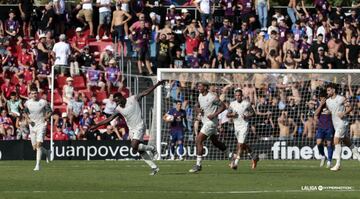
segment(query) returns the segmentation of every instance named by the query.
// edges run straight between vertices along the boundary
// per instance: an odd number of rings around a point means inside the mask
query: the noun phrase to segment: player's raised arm
[[[324,107],[325,104],[326,106],[326,98],[323,98],[320,102],[320,104],[317,108],[314,115],[315,115],[316,119],[317,118],[319,117],[323,107]]]
[[[101,126],[110,122],[117,117],[121,115],[120,113],[115,113],[111,115],[111,116],[104,120],[90,127],[89,130],[93,130],[99,127],[100,126]]]
[[[142,97],[149,95],[152,91],[160,85],[164,84],[166,81],[167,80],[162,80],[158,82],[154,85],[150,87],[144,91],[137,95],[137,99],[140,100],[142,99]]]
[[[218,98],[214,101],[215,102],[213,103],[218,105],[218,108],[215,113],[212,114],[207,116],[209,120],[210,119],[211,120],[216,117],[226,109],[226,105],[220,100]]]
[[[341,119],[345,116],[349,114],[350,114],[350,113],[353,109],[352,105],[350,103],[344,96],[343,99],[344,97],[343,101],[344,100],[345,111],[343,112],[339,112],[338,115]]]
[[[44,108],[45,114],[45,120],[48,121],[53,113],[53,112],[51,108],[49,103],[48,102]]]

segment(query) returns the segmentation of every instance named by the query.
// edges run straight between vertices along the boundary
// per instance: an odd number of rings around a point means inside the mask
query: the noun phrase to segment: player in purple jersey
[[[178,146],[178,150],[179,160],[183,160],[184,151],[183,147],[184,137],[184,129],[187,129],[186,125],[187,125],[186,115],[186,111],[182,109],[181,110],[182,104],[181,100],[176,102],[176,106],[175,108],[171,108],[163,117],[163,118],[166,122],[170,123],[170,135],[171,139],[170,148],[171,153],[170,154],[172,160],[175,160],[176,149],[176,145]]]
[[[325,162],[324,143],[325,139],[326,140],[327,146],[327,161],[326,168],[330,168],[331,166],[332,157],[333,153],[333,145],[332,141],[334,136],[334,128],[332,122],[332,118],[331,113],[328,109],[326,105],[326,103],[327,95],[326,90],[321,90],[319,95],[320,103],[318,107],[315,112],[315,117],[318,120],[317,125],[316,140],[318,149],[321,156],[321,160],[320,167],[324,166]]]

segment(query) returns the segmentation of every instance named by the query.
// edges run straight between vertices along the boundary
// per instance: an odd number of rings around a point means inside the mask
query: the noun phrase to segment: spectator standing
[[[40,34],[39,37],[39,41],[37,45],[37,68],[42,68],[42,65],[47,65],[49,61],[49,55],[50,51],[46,46],[46,35],[44,34]]]
[[[149,75],[153,75],[153,72],[150,63],[149,40],[150,42],[150,31],[145,25],[145,21],[140,21],[139,27],[134,33],[133,31],[132,40],[134,44],[135,44],[138,57],[138,62],[137,60],[138,68],[138,72],[143,75],[147,75],[144,71],[143,73],[142,66],[144,62],[148,71]]]
[[[224,12],[225,19],[227,19],[231,22],[229,23],[234,23],[234,19],[236,6],[236,1],[234,0],[221,0],[221,7],[223,8]]]
[[[267,22],[268,12],[270,9],[270,0],[256,0],[256,1],[255,5],[259,20],[261,28],[261,30],[267,31]]]
[[[19,3],[19,8],[21,15],[21,16],[23,23],[23,33],[24,37],[29,36],[27,37],[31,37],[31,27],[30,22],[32,18],[31,16],[32,16],[34,0],[20,0]]]
[[[53,0],[55,15],[55,24],[57,24],[55,27],[55,35],[65,34],[65,24],[67,20],[66,16],[65,5],[65,0]]]
[[[100,31],[102,27],[104,32],[102,39],[105,40],[106,40],[110,37],[106,36],[109,35],[109,30],[111,22],[111,0],[96,0],[96,5],[99,9],[99,24],[97,30],[97,34],[96,39],[99,40],[100,40]]]
[[[42,11],[41,21],[39,22],[38,29],[38,34],[45,34],[48,32],[54,32],[54,20],[55,14],[52,6],[53,4],[51,3],[47,3],[49,4],[46,4],[44,9]]]
[[[170,48],[171,48],[169,40],[168,41],[165,34],[161,34],[157,42],[158,47],[157,48],[157,63],[156,67],[159,68],[169,68],[171,57],[171,53]]]
[[[53,54],[54,54],[53,57],[55,57],[55,63],[54,61],[55,67],[55,73],[57,74],[61,73],[61,75],[69,74],[68,73],[68,59],[71,54],[70,45],[64,41],[66,41],[66,36],[63,34],[62,33],[59,37],[59,42],[55,44],[52,50]]]
[[[114,47],[114,49],[118,50],[118,46],[120,46],[120,52],[122,52],[124,39],[128,39],[128,26],[127,24],[130,19],[132,19],[132,16],[126,11],[122,10],[121,5],[119,4],[116,5],[116,9],[113,13],[113,16],[111,24],[110,31],[112,34],[112,40]]]
[[[92,0],[82,0],[81,5],[82,3],[82,8],[79,12],[76,17],[80,22],[84,23],[84,26],[89,25],[89,36],[92,37],[93,37],[93,13]]]
[[[202,26],[205,27],[207,26],[207,20],[213,19],[211,15],[214,13],[215,9],[215,3],[211,0],[196,0],[195,2],[197,10],[200,12]]]
[[[296,10],[296,0],[289,0],[288,6],[287,8],[287,12],[291,20],[292,24],[296,24],[295,23],[297,19],[296,14],[297,11]]]

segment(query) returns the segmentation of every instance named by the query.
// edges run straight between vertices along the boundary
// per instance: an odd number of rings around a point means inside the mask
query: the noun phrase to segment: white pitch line
[[[251,194],[272,193],[300,193],[321,192],[360,192],[360,190],[333,190],[314,191],[292,190],[254,190],[232,191],[213,191],[215,192],[207,191],[153,191],[138,191],[116,190],[118,191],[112,190],[105,191],[103,190],[97,190],[92,191],[84,190],[58,190],[60,191],[52,190],[47,190],[39,191],[41,190],[33,191],[20,191],[13,190],[15,191],[0,191],[0,193],[7,194],[38,194],[47,193],[45,194],[54,193],[62,193],[66,194],[69,193],[69,194],[74,193],[154,193],[175,194],[220,194],[218,195],[225,194]]]

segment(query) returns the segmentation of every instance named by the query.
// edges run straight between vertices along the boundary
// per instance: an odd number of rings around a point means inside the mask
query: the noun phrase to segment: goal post
[[[160,155],[159,159],[169,159],[169,124],[163,121],[162,117],[169,109],[173,107],[176,100],[182,101],[187,113],[188,127],[184,137],[184,159],[195,159],[195,136],[201,128],[201,120],[194,114],[193,107],[197,100],[198,94],[196,87],[197,83],[204,82],[208,83],[212,92],[216,92],[222,102],[228,104],[234,100],[234,89],[241,88],[245,97],[251,102],[256,114],[249,121],[249,132],[247,141],[260,156],[264,159],[319,159],[317,148],[315,147],[316,121],[313,114],[319,102],[318,98],[319,90],[324,89],[327,84],[334,83],[339,88],[338,93],[350,99],[354,109],[349,117],[350,125],[358,118],[359,111],[360,81],[360,70],[334,70],[312,69],[308,70],[300,69],[278,69],[274,70],[254,69],[157,69],[157,80],[168,80],[167,85],[156,89],[156,111],[155,115],[156,121],[156,145]],[[234,133],[232,121],[223,113],[219,118],[218,137],[233,152],[237,143]],[[217,160],[225,158],[220,153],[210,142],[206,140],[204,150],[206,158]],[[278,122],[280,117],[285,117],[292,123],[280,130]],[[354,144],[359,145],[356,139]]]

